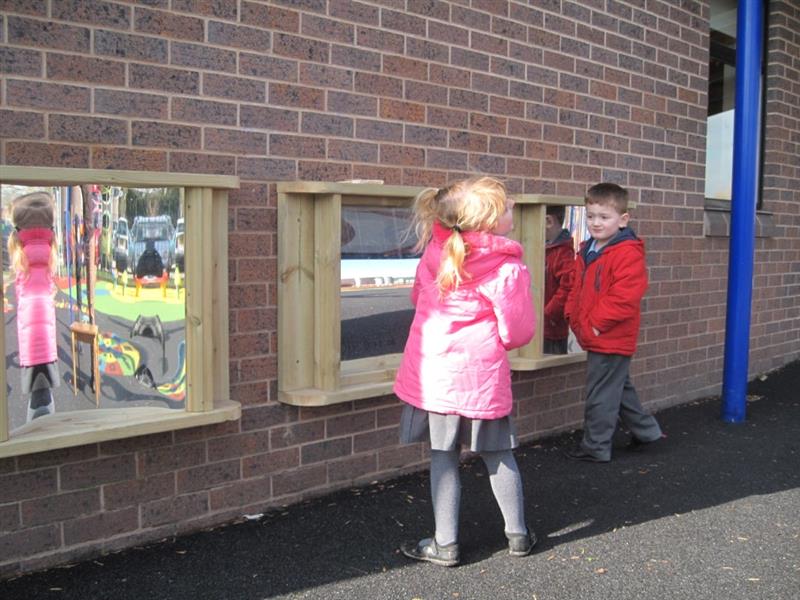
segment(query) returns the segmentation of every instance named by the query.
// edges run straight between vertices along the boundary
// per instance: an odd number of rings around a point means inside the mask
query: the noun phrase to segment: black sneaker
[[[601,463],[606,463],[610,462],[610,459],[603,459],[595,456],[587,452],[579,446],[565,451],[564,454],[568,459],[588,462]]]
[[[639,452],[649,448],[655,444],[667,438],[667,435],[662,433],[660,437],[653,440],[647,441],[643,441],[636,438],[632,437],[626,448],[629,451],[635,452]]]
[[[533,532],[528,531],[526,534],[512,534],[506,533],[506,535],[508,542],[509,555],[516,557],[523,557],[529,555],[537,542],[537,538]]]
[[[433,538],[425,538],[415,544],[414,542],[408,542],[401,545],[401,551],[408,557],[417,560],[430,562],[437,565],[449,567],[456,566],[459,562],[459,548],[457,542],[446,546],[439,546]]]

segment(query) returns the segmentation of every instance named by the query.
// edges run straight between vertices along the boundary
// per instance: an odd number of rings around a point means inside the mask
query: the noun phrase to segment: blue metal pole
[[[754,253],[755,215],[759,181],[761,94],[761,71],[763,36],[763,0],[739,0],[737,18],[737,42],[732,195],[726,326],[722,403],[722,421],[738,423],[745,421],[749,354],[749,337]]]

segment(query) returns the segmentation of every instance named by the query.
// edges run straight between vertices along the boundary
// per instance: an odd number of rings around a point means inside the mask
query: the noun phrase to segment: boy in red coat
[[[572,285],[575,268],[575,256],[572,238],[568,230],[563,228],[565,207],[558,205],[548,205],[546,210],[545,227],[546,246],[545,253],[545,263],[543,351],[546,354],[567,354],[568,326],[564,316],[564,310],[567,298]]]
[[[585,198],[587,225],[591,238],[583,243],[576,258],[575,282],[567,300],[565,315],[580,345],[588,353],[585,414],[583,439],[578,447],[566,453],[569,458],[593,462],[608,462],[611,458],[611,441],[619,417],[632,434],[632,447],[661,439],[662,432],[655,418],[644,411],[629,377],[630,360],[635,351],[640,321],[640,302],[647,288],[647,273],[643,243],[628,226],[627,191],[614,183],[601,183],[590,187]]]

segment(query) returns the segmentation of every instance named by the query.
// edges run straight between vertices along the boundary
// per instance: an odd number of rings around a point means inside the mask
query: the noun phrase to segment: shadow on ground
[[[0,598],[117,599],[249,599],[277,597],[368,597],[347,592],[357,578],[368,577],[375,585],[373,598],[404,597],[380,592],[381,582],[409,577],[454,582],[480,572],[501,579],[497,584],[514,588],[512,569],[522,566],[505,567],[494,558],[505,549],[502,521],[493,500],[482,462],[464,464],[461,530],[462,559],[466,566],[450,570],[411,563],[396,550],[402,541],[428,535],[433,527],[426,472],[359,489],[350,490],[267,514],[260,520],[237,524],[99,558],[67,568],[55,569],[0,583]],[[539,535],[538,555],[563,544],[674,515],[715,507],[746,497],[769,494],[800,487],[798,432],[800,428],[800,361],[751,384],[746,424],[732,425],[719,421],[720,399],[707,399],[660,412],[658,418],[669,438],[638,454],[619,447],[611,464],[573,463],[560,453],[579,438],[574,433],[520,448],[516,453],[523,475],[530,524]],[[531,597],[522,591],[509,597]],[[617,446],[624,446],[624,436],[619,436]]]

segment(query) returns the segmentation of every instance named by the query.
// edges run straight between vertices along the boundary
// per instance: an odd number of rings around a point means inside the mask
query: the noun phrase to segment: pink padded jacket
[[[436,282],[444,244],[451,232],[437,223],[434,227],[432,239],[426,248],[418,266],[412,296],[416,311],[393,390],[400,399],[418,408],[444,414],[456,414],[475,419],[496,419],[508,415],[512,408],[511,375],[506,351],[526,344],[533,337],[535,322],[529,272],[521,259],[522,247],[515,241],[485,232],[465,232],[463,236],[470,249],[463,267],[470,276],[456,291],[441,297]]]
[[[32,228],[17,232],[23,247],[23,251],[28,261],[28,273],[17,273],[15,280],[15,287],[17,302],[17,327],[20,365],[24,367],[51,362],[57,360],[56,324],[54,298],[55,286],[49,267],[53,231],[45,228]]]

